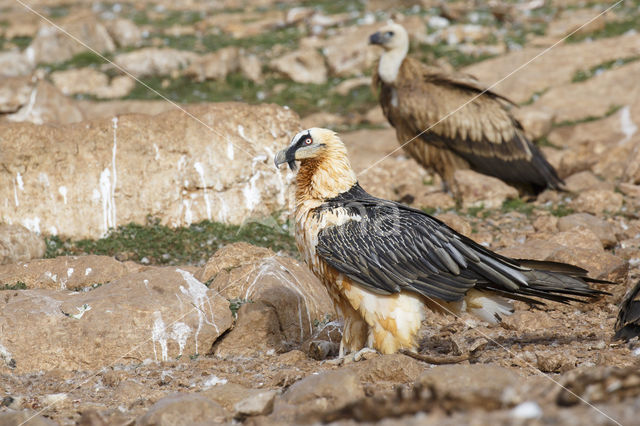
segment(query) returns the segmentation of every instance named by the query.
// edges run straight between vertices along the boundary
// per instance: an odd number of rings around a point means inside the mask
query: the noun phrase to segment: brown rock
[[[235,414],[240,417],[264,415],[270,414],[273,409],[275,398],[277,396],[277,392],[273,390],[268,390],[248,397],[240,401],[234,405]]]
[[[577,227],[576,229],[572,229],[566,232],[560,232],[555,234],[547,240],[550,242],[559,244],[569,248],[593,249],[603,251],[604,249],[599,237],[590,229],[585,227]]]
[[[162,361],[209,351],[214,341],[231,326],[232,319],[227,300],[210,290],[186,271],[175,268],[151,268],[143,272],[131,274],[86,293],[72,293],[50,290],[7,291],[0,303],[0,326],[3,331],[0,342],[11,361],[0,364],[0,372],[13,368],[19,372],[47,370],[54,368],[68,369],[97,368],[114,363],[141,362],[147,359]],[[32,351],[35,345],[39,351]]]
[[[116,55],[114,59],[115,63],[136,77],[166,75],[170,74],[174,71],[178,71],[189,66],[190,63],[196,62],[199,58],[198,54],[188,51],[184,51],[168,48],[162,48],[148,47]]]
[[[256,55],[250,54],[244,54],[240,56],[239,62],[239,66],[240,70],[244,76],[253,81],[257,83],[261,83],[264,80],[262,74],[262,62]]]
[[[444,210],[453,209],[456,205],[455,200],[448,194],[441,192],[435,192],[429,193],[416,197],[413,204],[420,206],[422,208],[427,208]]]
[[[65,256],[52,259],[42,259],[19,263],[0,266],[0,282],[9,283],[20,281],[24,283],[28,289],[66,289],[71,290],[80,289],[98,284],[104,284],[116,280],[132,271],[128,265],[108,256],[87,255],[89,256]]]
[[[210,423],[219,424],[225,422],[230,416],[225,409],[217,403],[201,395],[194,393],[181,393],[166,397],[158,401],[149,409],[147,413],[136,421],[136,424],[142,426],[177,426],[182,425],[187,426],[197,424],[206,424]]]
[[[0,82],[0,114],[13,113],[19,110],[20,108],[28,103],[34,85],[31,77],[15,77],[11,78],[3,78]]]
[[[286,349],[286,342],[280,328],[280,323],[275,308],[261,301],[244,303],[237,312],[237,320],[233,329],[221,340],[215,344],[213,352],[216,356],[223,358],[244,357],[259,357],[282,352]]]
[[[10,264],[28,261],[32,259],[40,258],[44,256],[46,247],[43,239],[23,226],[19,225],[0,224],[0,265]],[[0,282],[6,282],[1,278]],[[2,276],[2,272],[0,272],[0,278]]]
[[[229,299],[238,299],[243,301],[264,302],[264,304],[256,305],[259,313],[255,313],[256,317],[270,317],[272,313],[265,310],[265,304],[275,309],[279,323],[279,328],[286,342],[291,345],[300,344],[312,335],[314,320],[322,321],[328,316],[335,316],[333,305],[324,287],[304,265],[293,259],[275,255],[271,250],[255,247],[245,243],[237,243],[225,247],[216,253],[196,276],[205,283],[213,278],[210,288],[218,290],[220,294]]]
[[[584,191],[592,189],[603,189],[612,190],[614,186],[610,183],[604,182],[596,177],[591,171],[585,171],[587,170],[573,174],[565,179],[566,186],[567,190],[578,194]]]
[[[83,120],[83,116],[82,112],[75,104],[73,100],[68,98],[61,93],[51,84],[43,80],[36,80],[30,91],[28,101],[22,105],[16,112],[5,116],[8,121],[19,122],[30,122],[38,125],[46,123],[66,124],[71,123],[76,123]]]
[[[75,126],[36,126],[29,124],[0,125],[0,146],[4,167],[0,169],[0,181],[14,182],[19,172],[24,184],[14,192],[13,185],[0,186],[0,198],[11,200],[12,208],[3,210],[3,221],[23,224],[31,230],[80,238],[102,236],[109,229],[125,223],[146,223],[148,215],[160,218],[163,225],[180,226],[207,219],[227,223],[241,223],[250,216],[262,217],[287,206],[287,176],[273,167],[272,159],[275,152],[288,144],[291,138],[299,129],[299,121],[293,112],[275,105],[250,106],[239,103],[197,105],[187,109],[195,119],[177,110],[154,116],[134,115],[98,120]]]
[[[468,221],[458,215],[454,213],[445,213],[434,216],[452,228],[456,231],[468,237],[470,237],[472,230],[471,226]]]
[[[371,68],[377,58],[377,54],[374,47],[370,46],[368,42],[369,36],[376,31],[380,25],[375,23],[374,25],[352,26],[345,26],[339,34],[330,38],[323,44],[322,50],[327,62],[331,76],[337,76],[346,77],[354,75],[360,75]]]
[[[271,62],[270,66],[277,71],[283,74],[294,81],[300,83],[324,84],[327,80],[327,72],[322,55],[315,50],[311,49],[304,49],[291,52]]]
[[[18,426],[26,424],[30,426],[55,426],[57,423],[41,415],[39,415],[34,411],[25,410],[19,411],[10,410],[5,412],[0,412],[0,424],[8,426]]]
[[[131,21],[127,19],[119,18],[112,21],[110,21],[106,24],[108,32],[118,47],[136,47],[140,45],[142,41],[142,31]]]
[[[309,376],[295,383],[283,394],[282,398],[284,402],[295,405],[306,405],[318,400],[324,400],[328,407],[337,408],[364,396],[363,390],[358,381],[358,377],[356,373],[349,370],[344,369],[333,371],[327,371],[317,374]]]
[[[537,366],[540,371],[547,373],[552,373],[565,372],[574,368],[576,363],[576,358],[571,355],[567,356],[567,354],[551,351],[539,351],[535,353],[537,361]]]
[[[224,383],[212,387],[201,392],[201,394],[221,405],[226,410],[230,412],[235,412],[235,406],[242,401],[250,399],[255,396],[259,395],[266,391],[263,389],[251,389],[235,383]]]
[[[128,114],[138,114],[155,115],[169,111],[176,110],[175,106],[163,100],[154,101],[134,100],[98,101],[79,100],[75,103],[82,111],[86,120],[92,120],[100,118],[112,118],[116,116]]]
[[[349,370],[356,372],[360,382],[377,384],[375,385],[382,387],[385,382],[395,385],[399,383],[413,383],[427,367],[426,364],[402,354],[393,354],[391,355],[383,355],[367,360],[355,363],[348,367]]]
[[[33,71],[34,67],[33,63],[28,58],[26,54],[17,50],[5,51],[0,52],[0,77],[10,77],[27,76]]]
[[[512,370],[492,365],[472,364],[474,365],[450,365],[436,366],[423,372],[417,381],[424,386],[432,386],[439,398],[453,399],[468,409],[472,407],[481,407],[485,410],[496,409],[511,406],[514,402],[515,394],[524,379]]]
[[[457,170],[454,175],[453,190],[459,198],[461,198],[463,208],[476,207],[482,206],[489,209],[497,208],[501,207],[504,201],[510,198],[517,198],[518,194],[517,190],[496,178],[478,173],[471,170]]]
[[[584,212],[597,215],[607,211],[613,213],[620,210],[623,204],[623,195],[607,190],[589,190],[581,193],[576,199],[572,200],[569,206],[579,212]]]
[[[588,117],[597,117],[604,116],[613,106],[628,105],[638,101],[633,80],[640,72],[640,62],[635,62],[608,70],[585,81],[560,86],[546,92],[535,102],[535,106],[541,108],[547,108],[556,112],[556,118],[557,122],[578,120]]]
[[[601,219],[587,213],[578,213],[562,217],[558,221],[558,229],[561,231],[569,231],[573,229],[582,227],[590,230],[599,238],[605,248],[613,247],[617,242],[617,241],[613,227],[607,222]]]
[[[36,64],[47,63],[58,63],[70,59],[75,55],[87,50],[87,46],[100,53],[112,52],[116,47],[104,26],[91,15],[77,15],[73,20],[63,24],[62,28],[69,34],[64,33],[52,26],[46,25],[42,26],[26,51],[27,56]],[[75,40],[81,40],[84,44],[80,44]],[[67,35],[71,34],[74,38]]]
[[[224,80],[228,74],[234,72],[239,68],[240,52],[238,48],[234,47],[226,47],[211,53],[201,56],[196,59],[192,60],[189,66],[185,71],[185,75],[192,77],[197,81],[214,80]]]
[[[541,215],[536,218],[533,223],[533,226],[535,230],[541,233],[553,233],[557,232],[558,218],[549,214]]]
[[[55,86],[65,95],[86,94],[92,95],[102,99],[109,98],[118,98],[126,96],[135,86],[135,81],[127,76],[120,76],[113,78],[110,82],[107,75],[92,68],[88,68],[70,69],[62,71],[53,72],[50,76]]]
[[[546,108],[541,108],[537,106],[525,106],[527,107],[518,108],[513,110],[514,115],[516,118],[522,125],[525,130],[526,135],[532,140],[536,140],[547,136],[550,132],[555,119],[555,113],[553,110]]]
[[[550,88],[570,83],[575,73],[580,70],[587,70],[606,61],[637,55],[640,34],[629,34],[616,37],[604,38],[585,43],[572,43],[559,45],[539,57],[510,77],[504,78],[520,66],[540,54],[545,48],[538,48],[526,47],[520,50],[515,50],[505,55],[480,62],[464,68],[464,72],[474,75],[481,81],[490,84],[505,78],[494,90],[507,96],[516,103],[526,102],[536,92],[540,92]],[[556,121],[563,120],[557,116]],[[571,62],[565,59],[572,58]]]
[[[618,185],[618,187],[622,193],[630,197],[636,198],[640,198],[640,185],[635,185],[623,182]]]

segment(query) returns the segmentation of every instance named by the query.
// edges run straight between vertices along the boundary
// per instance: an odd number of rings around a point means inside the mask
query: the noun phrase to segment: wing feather
[[[402,66],[397,80],[393,87],[386,86],[379,80],[375,80],[382,88],[380,98],[384,114],[400,135],[410,135],[403,142],[429,129],[419,137],[425,143],[453,152],[468,162],[473,169],[509,182],[560,189],[563,184],[556,171],[546,160],[541,152],[525,136],[521,125],[507,109],[514,104],[502,95],[486,90],[474,77],[458,73],[446,73],[437,68],[427,66],[411,58],[406,58]],[[391,102],[392,96],[396,102]]]
[[[316,252],[325,262],[357,283],[378,294],[393,294],[402,291],[412,291],[431,298],[437,298],[447,301],[459,301],[473,287],[510,295],[517,299],[532,301],[529,296],[563,302],[593,298],[604,293],[588,286],[584,270],[568,265],[548,263],[549,270],[529,268],[519,261],[496,254],[458,233],[443,223],[419,210],[370,196],[356,184],[350,191],[349,195],[330,200],[317,209],[315,215],[334,208],[351,209],[361,217],[358,221],[354,220],[322,229],[318,235]],[[545,262],[530,262],[537,266],[544,266]]]

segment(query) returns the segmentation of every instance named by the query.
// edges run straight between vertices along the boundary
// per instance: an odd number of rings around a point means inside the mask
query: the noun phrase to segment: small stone
[[[542,109],[533,106],[531,107],[525,107],[517,109],[514,109],[514,115],[522,125],[527,136],[532,140],[537,140],[547,136],[551,130],[555,117],[555,113],[551,110],[546,108]]]
[[[258,394],[250,396],[235,404],[234,408],[236,415],[241,417],[250,416],[266,415],[270,414],[273,409],[274,402],[277,392],[271,389],[270,391],[262,392]]]
[[[583,192],[568,205],[577,211],[591,213],[596,215],[605,212],[613,213],[619,211],[623,204],[623,198],[622,194],[607,190],[589,190]]]
[[[327,81],[327,70],[325,65],[323,56],[315,50],[299,50],[289,53],[271,62],[271,67],[277,71],[285,75],[292,80],[299,83],[305,83],[322,84]]]
[[[518,405],[511,410],[511,416],[518,419],[536,419],[542,417],[543,413],[542,409],[536,402],[532,401],[527,401]]]
[[[566,187],[568,191],[578,194],[584,191],[592,189],[613,189],[612,185],[599,179],[590,171],[581,171],[570,176],[565,179]]]
[[[140,45],[142,41],[142,31],[130,20],[121,18],[107,23],[107,30],[115,42],[120,47],[127,47]]]
[[[456,231],[470,238],[472,232],[472,228],[468,221],[456,214],[451,212],[449,213],[439,214],[434,216],[452,228]]]
[[[240,52],[238,48],[234,47],[226,47],[216,51],[199,57],[193,60],[189,66],[185,71],[184,74],[193,78],[197,81],[214,80],[224,80],[228,74],[236,71],[240,65]]]
[[[230,417],[225,409],[219,404],[199,394],[190,394],[182,393],[166,397],[161,399],[157,402],[148,410],[146,414],[137,420],[136,424],[142,426],[183,425],[185,426],[200,423],[204,424],[210,422],[221,423],[226,421]]]
[[[613,247],[618,242],[612,225],[605,221],[597,217],[587,213],[577,213],[562,217],[558,221],[558,229],[561,231],[568,231],[582,227],[590,230],[599,238],[605,248]]]
[[[492,209],[501,207],[504,201],[511,198],[517,198],[518,194],[517,190],[496,178],[478,173],[471,170],[458,170],[454,172],[453,185],[453,190],[457,197],[461,198],[463,208],[476,207],[483,207],[488,209]]]
[[[537,366],[540,371],[547,373],[551,373],[564,372],[569,370],[575,368],[576,360],[574,356],[564,354],[560,352],[546,351],[540,351],[535,353],[537,361]]]

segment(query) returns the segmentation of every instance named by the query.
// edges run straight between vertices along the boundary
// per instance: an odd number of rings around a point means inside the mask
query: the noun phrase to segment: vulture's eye
[[[312,138],[309,137],[305,139],[303,143],[306,145],[309,145],[313,143]]]
[[[394,32],[392,31],[388,31],[386,34],[386,36],[390,37],[394,36]]]

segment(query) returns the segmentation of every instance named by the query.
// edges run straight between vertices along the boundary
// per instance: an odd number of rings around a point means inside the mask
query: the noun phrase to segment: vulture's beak
[[[280,165],[284,163],[288,163],[288,165],[291,170],[295,170],[296,167],[295,162],[295,152],[289,148],[285,148],[277,153],[275,156],[274,161],[276,168],[279,168]]]
[[[381,33],[379,32],[377,32],[369,36],[369,44],[375,45],[379,45],[383,44],[383,38]]]

